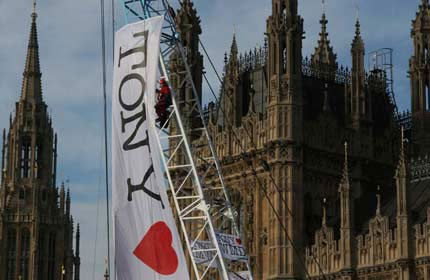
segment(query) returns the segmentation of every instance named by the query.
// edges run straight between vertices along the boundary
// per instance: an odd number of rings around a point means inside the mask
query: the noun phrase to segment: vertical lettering
[[[136,191],[142,191],[152,198],[156,200],[160,201],[161,205],[163,209],[165,208],[160,195],[153,192],[145,187],[145,185],[149,178],[153,175],[154,171],[154,168],[152,164],[148,170],[147,170],[141,183],[137,185],[133,185],[130,178],[127,179],[128,191],[128,201],[132,201],[132,193]]]
[[[149,32],[147,31],[143,31],[145,32],[141,32],[133,34],[134,38],[143,36],[144,38],[144,43],[143,45],[129,50],[123,53],[120,51],[122,51],[122,47],[121,46],[119,50],[120,54],[119,53],[118,69],[121,65],[121,60],[126,57],[135,53],[139,53],[140,52],[144,54],[144,58],[142,62],[137,64],[133,64],[132,69],[134,70],[138,68],[142,68],[146,67],[147,61],[147,48],[148,36]]]
[[[130,111],[134,110],[142,103],[146,84],[142,76],[138,74],[134,73],[126,76],[121,82],[119,89],[119,100],[120,104],[125,110]],[[139,81],[141,85],[141,91],[139,96],[137,100],[132,104],[126,104],[123,99],[122,94],[122,89],[126,82],[133,80],[133,79]]]

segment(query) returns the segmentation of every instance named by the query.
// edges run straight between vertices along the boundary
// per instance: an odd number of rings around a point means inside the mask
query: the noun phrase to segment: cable
[[[112,24],[112,61],[114,60],[115,44],[115,0],[111,0],[111,6],[112,12],[111,10]]]
[[[263,169],[268,172],[271,181],[272,181],[273,185],[278,193],[282,192],[275,181],[270,171],[270,167],[264,159],[260,158],[260,163],[262,161]],[[209,86],[209,88],[216,101],[219,105],[220,109],[223,114],[226,120],[226,115],[218,99],[213,90],[212,86],[210,85],[205,73],[203,73],[206,82]],[[242,144],[242,142],[236,133],[236,130],[232,130],[233,135],[241,150],[246,154],[246,151]],[[288,205],[283,196],[280,196],[281,200],[288,212],[291,217],[294,218],[294,216],[291,211]],[[257,147],[252,138],[247,128],[243,127],[244,131],[246,132],[249,139],[254,149],[257,150]],[[312,256],[320,271],[320,272],[324,278],[326,277],[319,263],[313,255]],[[296,248],[288,235],[288,232],[285,232],[288,238],[302,263],[304,264],[300,257]],[[253,174],[257,179],[256,172],[253,166],[251,166],[253,170]],[[217,73],[217,77],[219,78],[222,88],[223,87],[223,83],[221,80],[219,75]],[[233,105],[233,101],[230,96],[229,100]],[[308,274],[306,265],[304,267],[307,274]],[[280,215],[276,212],[276,215],[279,216]],[[214,67],[212,62],[211,64],[213,68]],[[230,122],[229,125],[233,125]],[[205,52],[207,56],[207,52],[205,51]],[[216,72],[216,69],[213,70]],[[262,186],[260,183],[260,187]],[[272,210],[277,211],[275,209]],[[207,60],[211,61],[210,59]],[[202,44],[202,42],[199,43]]]
[[[110,214],[109,207],[109,177],[108,179],[109,174],[108,165],[108,149],[107,144],[108,146],[107,131],[107,106],[106,83],[106,47],[105,42],[106,44],[105,33],[105,5],[104,0],[100,0],[101,15],[100,20],[101,18],[101,33],[102,53],[102,57],[103,91],[104,127],[105,165],[106,201],[106,212],[107,234],[107,255],[108,263],[107,267],[109,277],[110,275],[110,217],[109,212]]]
[[[102,179],[102,175],[101,171],[98,178],[97,189],[97,200],[96,217],[96,221],[95,240],[94,247],[93,262],[92,275],[92,279],[95,280],[95,271],[97,252],[98,235],[99,221],[100,203],[101,183]],[[99,170],[102,171],[103,165],[103,137],[101,138],[100,153],[100,161]]]

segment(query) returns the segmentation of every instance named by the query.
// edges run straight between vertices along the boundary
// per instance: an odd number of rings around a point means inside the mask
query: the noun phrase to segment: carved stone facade
[[[428,278],[429,242],[428,213],[425,222],[420,221],[414,233],[412,224],[422,217],[422,208],[430,206],[416,190],[425,190],[430,182],[423,179],[429,174],[424,156],[411,163],[411,171],[401,142],[399,122],[404,118],[395,116],[394,106],[386,89],[385,74],[379,71],[366,72],[364,65],[365,46],[357,19],[351,45],[352,69],[338,65],[328,38],[326,15],[321,20],[322,29],[317,47],[310,59],[302,57],[303,20],[298,13],[298,0],[272,0],[272,13],[267,20],[267,29],[264,47],[241,54],[235,36],[229,53],[225,58],[225,66],[219,102],[209,104],[206,114],[208,123],[222,166],[226,184],[234,195],[244,242],[247,246],[255,279],[304,279],[309,276],[316,279],[328,279],[323,276],[329,274],[331,279],[414,279],[415,275]],[[198,48],[187,48],[192,66],[197,65],[195,69],[203,69]],[[208,153],[198,135],[192,135],[192,142],[199,158]],[[180,15],[188,14],[188,22],[199,23],[195,9],[181,7]],[[197,87],[201,89],[202,73],[192,70]],[[424,141],[409,143],[413,150],[425,150]],[[423,0],[420,10],[429,11],[427,1]],[[413,199],[409,200],[409,191],[420,183],[414,192]],[[412,204],[418,196],[420,211]],[[183,104],[195,102],[181,96]],[[209,184],[213,175],[209,172],[205,178]],[[177,92],[182,84],[173,82]],[[184,107],[183,114],[193,116]],[[348,155],[345,161],[345,141]]]
[[[10,118],[9,132],[3,131],[2,164],[0,191],[0,279],[11,280],[79,280],[80,270],[79,244],[80,234],[78,225],[76,231],[76,246],[74,250],[73,246],[74,238],[73,219],[70,212],[71,203],[70,192],[65,190],[64,182],[58,190],[56,182],[57,148],[57,137],[52,128],[52,121],[42,96],[41,76],[36,22],[37,14],[33,11],[31,29],[23,78],[21,97],[16,103],[15,116]]]

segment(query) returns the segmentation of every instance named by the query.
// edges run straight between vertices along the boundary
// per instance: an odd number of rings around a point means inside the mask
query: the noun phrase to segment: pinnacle
[[[346,186],[348,189],[349,185],[349,179],[348,160],[348,144],[346,141],[344,144],[345,153],[344,151],[345,160],[344,158],[344,164],[341,183],[340,190],[338,191],[342,191]]]
[[[330,65],[335,66],[337,65],[336,60],[336,56],[333,52],[333,50],[331,46],[330,45],[330,41],[328,37],[327,26],[328,20],[327,20],[325,12],[323,12],[322,17],[320,21],[321,27],[321,31],[319,34],[320,36],[317,47],[315,48],[315,52],[312,56],[312,62],[318,64],[322,63]]]
[[[27,52],[25,67],[23,76],[24,76],[23,80],[21,98],[23,100],[34,103],[38,103],[42,102],[41,77],[40,65],[39,58],[39,49],[38,40],[36,18],[37,20],[37,14],[35,10],[35,1],[33,4],[33,12],[31,16],[32,20]]]

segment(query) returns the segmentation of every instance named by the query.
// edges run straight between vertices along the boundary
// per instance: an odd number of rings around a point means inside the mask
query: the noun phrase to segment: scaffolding
[[[393,53],[393,49],[389,48],[382,48],[375,51],[369,53],[368,60],[368,68],[372,72],[379,71],[385,74],[386,83],[387,87],[387,91],[394,108],[394,112],[397,117],[399,114],[394,92],[394,78]]]
[[[252,279],[249,260],[243,261],[229,260],[224,256],[218,236],[225,235],[235,236],[236,240],[241,244],[241,236],[236,221],[238,214],[232,205],[222,173],[221,167],[212,138],[209,133],[205,120],[205,115],[201,106],[201,101],[192,78],[190,67],[187,62],[186,52],[181,42],[180,34],[176,31],[175,12],[168,0],[123,0],[123,9],[127,24],[155,16],[164,16],[160,46],[160,72],[168,81],[170,74],[168,62],[171,54],[177,53],[185,67],[185,83],[192,91],[193,105],[191,109],[200,119],[200,125],[195,127],[185,124],[176,98],[172,98],[171,112],[168,121],[160,128],[153,121],[150,125],[155,125],[157,130],[157,140],[165,172],[172,196],[183,238],[194,273],[195,279],[199,280],[208,279]],[[209,148],[204,154],[200,154],[191,144],[190,136],[195,134],[203,135],[200,139],[202,146]],[[176,129],[168,129],[168,123],[175,123]],[[182,161],[174,160],[177,155],[182,155]],[[202,262],[200,255],[206,255],[207,261]],[[206,184],[205,178],[211,177],[211,182]],[[177,96],[171,88],[173,97]],[[242,273],[246,273],[246,278],[242,277]],[[199,170],[198,165],[205,166]]]

